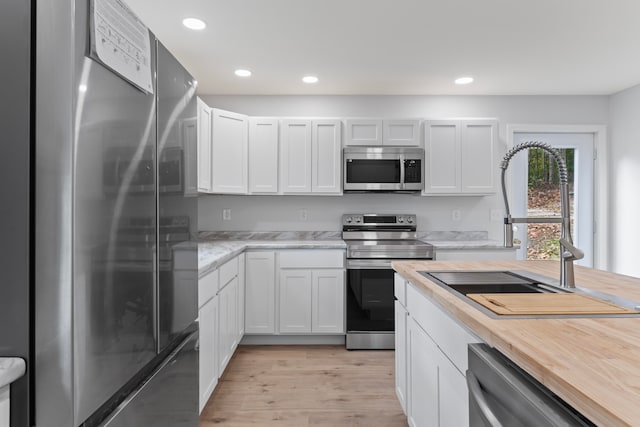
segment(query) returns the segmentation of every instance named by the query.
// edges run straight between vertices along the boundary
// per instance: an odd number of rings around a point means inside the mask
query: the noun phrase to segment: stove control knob
[[[362,221],[362,217],[355,217],[355,222],[357,223],[361,223]]]
[[[414,218],[412,217],[408,217],[407,220],[408,223],[410,224],[414,223]]]
[[[353,218],[351,217],[347,217],[345,220],[346,223],[349,224],[353,221]]]
[[[397,222],[401,224],[405,222],[405,218],[403,217],[398,217],[397,220]]]

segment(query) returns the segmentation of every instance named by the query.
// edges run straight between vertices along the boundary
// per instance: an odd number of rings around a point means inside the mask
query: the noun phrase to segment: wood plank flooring
[[[200,427],[223,426],[235,427],[246,426],[316,426],[327,427],[354,426],[407,427],[407,422],[395,394],[394,351],[348,351],[342,346],[239,346],[211,398],[200,416]]]

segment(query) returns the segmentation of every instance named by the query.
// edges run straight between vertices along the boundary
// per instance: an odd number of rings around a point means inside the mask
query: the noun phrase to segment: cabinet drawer
[[[238,257],[236,257],[219,267],[220,274],[219,283],[219,289],[221,289],[235,277],[238,275]]]
[[[410,282],[407,287],[407,307],[410,315],[416,322],[433,340],[442,351],[453,363],[460,372],[464,374],[466,372],[468,363],[467,356],[467,344],[472,343],[484,342],[456,320],[451,317],[419,291]]]
[[[279,253],[280,261],[280,268],[344,268],[345,251],[339,250],[324,250],[311,249],[307,250],[300,250],[282,251]]]
[[[394,294],[397,300],[405,307],[407,306],[406,297],[406,280],[401,276],[397,272],[394,275]]]
[[[198,280],[198,308],[202,307],[205,303],[215,296],[218,290],[219,274],[219,270],[217,269],[203,277]]]

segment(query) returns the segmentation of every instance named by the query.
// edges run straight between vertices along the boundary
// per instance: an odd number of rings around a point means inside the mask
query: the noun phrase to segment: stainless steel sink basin
[[[487,293],[561,293],[567,291],[560,288],[554,287],[536,280],[522,276],[513,272],[507,271],[443,271],[441,272],[419,272],[424,276],[441,285],[464,295],[470,294]]]
[[[555,280],[526,271],[419,271],[420,274],[492,318],[505,318],[505,316],[499,315],[470,299],[465,295],[472,294],[511,293],[578,293],[634,310],[640,310],[640,303],[612,295],[579,287],[568,289],[561,288],[554,284]],[[545,314],[541,315],[531,315],[511,316],[507,318],[533,318],[582,317],[640,317],[640,314]]]

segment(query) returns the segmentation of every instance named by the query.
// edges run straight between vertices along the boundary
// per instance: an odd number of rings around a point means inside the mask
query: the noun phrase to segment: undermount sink
[[[553,280],[527,271],[518,271],[518,273],[511,271],[419,271],[419,273],[434,283],[491,317],[496,318],[584,317],[639,317],[640,304],[623,298],[579,287],[572,289],[566,289],[553,285]],[[635,313],[591,313],[587,312],[578,314],[573,313],[527,314],[505,316],[503,312],[499,314],[476,302],[484,295],[483,299],[499,304],[492,300],[499,296],[493,297],[485,294],[548,294],[581,295],[629,310],[635,310]],[[535,300],[539,301],[537,297],[532,296]],[[553,297],[542,297],[544,299]],[[528,301],[530,297],[526,297]]]
[[[559,293],[567,291],[542,282],[525,277],[509,271],[442,271],[440,272],[419,272],[424,276],[431,279],[435,279],[437,283],[445,286],[464,295],[471,294],[504,293]]]

